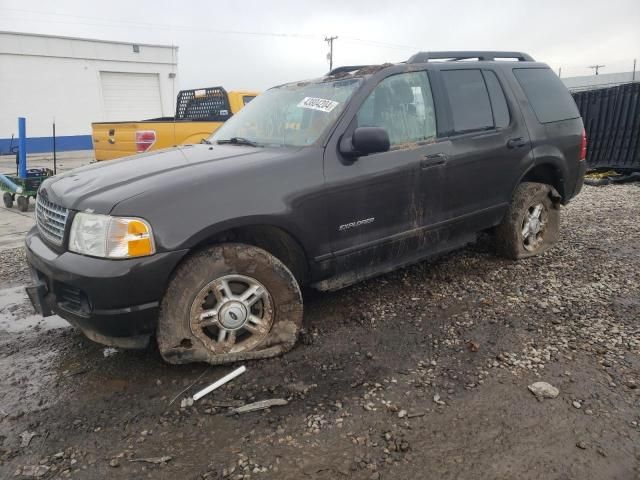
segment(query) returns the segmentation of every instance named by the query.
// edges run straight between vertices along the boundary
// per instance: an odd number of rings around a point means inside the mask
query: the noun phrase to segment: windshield
[[[258,146],[304,146],[313,144],[338,117],[353,93],[362,82],[362,78],[350,78],[338,80],[313,83],[308,82],[286,85],[270,89],[257,97],[227,121],[210,137],[210,141],[223,143],[254,144]]]

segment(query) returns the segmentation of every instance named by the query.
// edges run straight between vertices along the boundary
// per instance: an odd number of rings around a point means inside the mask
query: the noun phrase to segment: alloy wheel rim
[[[205,285],[198,293],[192,303],[190,314],[190,326],[192,333],[206,345],[209,350],[216,354],[235,353],[249,351],[261,344],[272,328],[274,316],[273,301],[267,289],[256,279],[245,275],[233,274],[217,278]]]
[[[523,246],[528,251],[535,251],[540,247],[544,240],[544,236],[548,220],[548,213],[546,208],[542,202],[529,207],[524,216],[521,229]]]

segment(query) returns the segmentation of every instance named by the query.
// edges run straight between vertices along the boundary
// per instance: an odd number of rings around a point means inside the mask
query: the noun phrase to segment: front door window
[[[398,149],[407,144],[435,141],[436,133],[436,124],[434,106],[428,77],[426,72],[411,72],[413,73],[400,74],[389,77],[380,82],[361,107],[357,115],[357,126],[372,126],[385,128],[389,135],[392,148]]]

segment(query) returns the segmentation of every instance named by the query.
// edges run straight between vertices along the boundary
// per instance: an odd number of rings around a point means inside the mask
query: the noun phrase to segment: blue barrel
[[[18,173],[20,178],[25,179],[27,178],[26,147],[26,119],[23,117],[19,117],[18,120],[19,137],[18,144],[19,151],[18,154],[19,166]]]

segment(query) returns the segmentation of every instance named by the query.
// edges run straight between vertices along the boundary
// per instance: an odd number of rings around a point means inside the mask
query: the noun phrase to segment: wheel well
[[[563,200],[565,197],[563,177],[561,171],[557,168],[549,164],[544,164],[536,166],[527,172],[520,182],[536,182],[546,184],[552,186],[561,197],[559,200]]]
[[[269,225],[255,225],[235,228],[221,232],[201,243],[197,248],[201,248],[219,243],[234,242],[249,244],[263,249],[277,258],[289,268],[300,285],[305,284],[309,277],[309,268],[306,254],[300,243],[290,234],[281,228]]]

